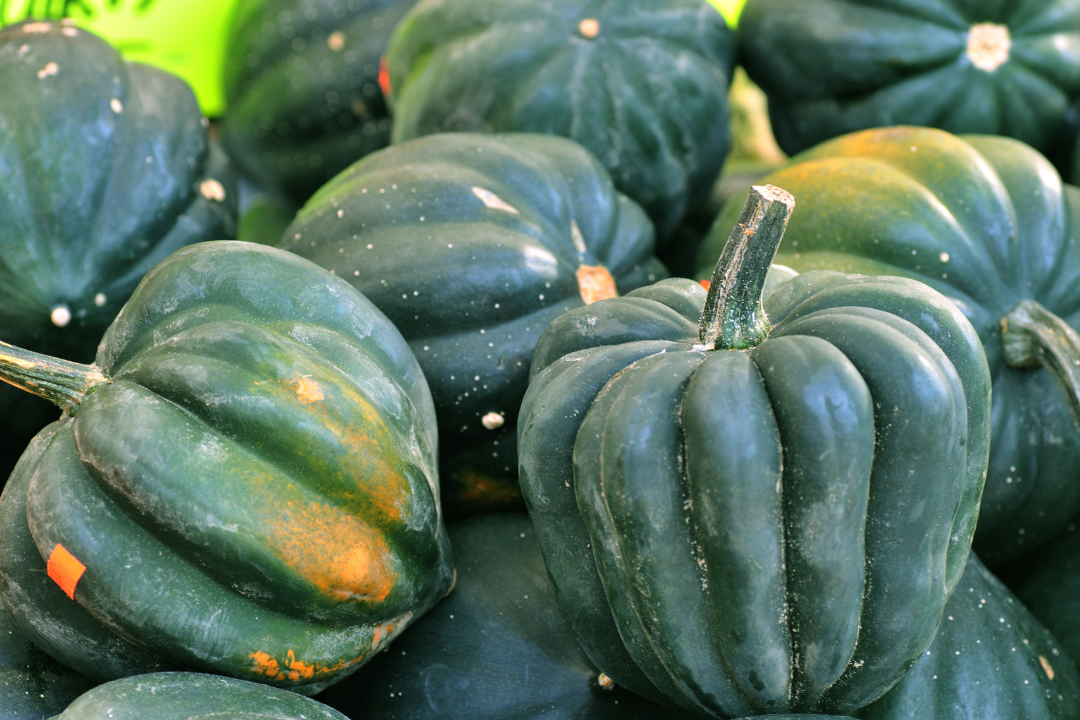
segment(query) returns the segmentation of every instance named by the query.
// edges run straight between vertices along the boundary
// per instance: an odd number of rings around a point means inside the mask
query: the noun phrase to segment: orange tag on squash
[[[63,545],[58,543],[50,555],[47,562],[47,575],[67,594],[70,599],[74,600],[74,592],[77,584],[86,570],[86,566],[71,554]]]

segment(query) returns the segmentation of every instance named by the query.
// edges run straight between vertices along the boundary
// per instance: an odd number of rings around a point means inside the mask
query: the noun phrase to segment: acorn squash
[[[391,121],[379,83],[380,58],[395,26],[417,0],[242,0],[234,11],[224,63],[224,85],[228,106],[222,125],[223,139],[230,154],[244,174],[284,194],[298,205],[307,200],[318,188],[361,157],[389,144]]]
[[[101,685],[79,697],[54,720],[147,720],[204,720],[209,717],[218,720],[348,720],[345,716],[320,703],[292,692],[232,678],[195,673],[165,672],[134,676]]]
[[[407,339],[429,382],[435,402],[443,451],[440,463],[444,506],[449,514],[521,503],[516,476],[515,421],[527,385],[530,357],[537,338],[550,321],[569,309],[664,278],[667,271],[653,255],[654,232],[646,216],[635,203],[616,191],[605,169],[582,146],[560,137],[520,134],[498,135],[444,134],[393,146],[364,158],[321,189],[300,212],[278,246],[316,262],[358,289],[388,316]]]
[[[1080,5],[1072,2],[1028,2],[1021,0],[974,2],[923,0],[749,0],[741,16],[738,33],[742,52],[741,61],[752,79],[767,92],[773,129],[782,148],[790,155],[841,134],[874,127],[903,124],[937,127],[951,132],[1001,135],[1016,138],[1047,154],[1068,149],[1077,121],[1069,105],[1080,96]]]
[[[952,720],[984,720],[990,718],[1022,718],[1026,720],[1070,719],[1080,716],[1080,677],[1071,659],[1061,650],[1061,646],[1008,589],[972,554],[956,591],[946,605],[944,618],[931,647],[891,691],[878,701],[854,713],[864,720],[897,720],[915,717],[948,718]]]
[[[65,661],[101,674],[100,656],[119,654],[117,675],[145,663],[231,675],[313,693],[355,669],[446,593],[451,583],[451,558],[438,504],[434,410],[422,372],[400,334],[378,310],[347,284],[308,262],[273,248],[237,242],[212,242],[179,250],[150,272],[102,339],[95,365],[77,365],[0,344],[0,374],[7,381],[46,396],[64,408],[67,414],[29,447],[0,508],[0,592],[19,625]],[[110,632],[78,632],[91,618]],[[45,591],[52,595],[43,605],[33,599]],[[27,531],[37,554],[26,548]]]
[[[794,201],[782,189],[755,187],[707,291],[689,280],[670,280],[566,314],[551,324],[536,346],[530,386],[519,419],[520,479],[560,606],[594,663],[617,683],[653,697],[661,695],[696,714],[730,716],[774,712],[846,713],[881,697],[927,649],[966,561],[983,484],[989,440],[989,374],[977,335],[953,303],[924,285],[899,278],[868,278],[830,273],[804,273],[775,288],[761,306],[766,273]]]
[[[223,153],[208,141],[206,122],[189,87],[179,78],[145,65],[125,62],[116,50],[92,34],[65,23],[37,21],[0,28],[0,219],[0,338],[29,349],[89,363],[102,334],[147,271],[174,250],[198,241],[234,237],[237,209],[235,182]],[[6,478],[30,437],[58,415],[48,403],[0,385],[0,478]]]
[[[702,0],[499,0],[424,0],[411,10],[394,32],[386,53],[393,118],[393,143],[441,132],[534,132],[566,136],[584,145],[606,166],[618,188],[641,205],[654,221],[662,245],[674,232],[687,209],[708,195],[729,148],[727,92],[734,64],[735,37],[719,13]]]
[[[864,131],[833,140],[803,154],[761,180],[786,187],[800,200],[776,261],[800,271],[819,269],[914,278],[952,299],[980,334],[994,380],[991,458],[974,548],[991,567],[1034,549],[1059,532],[1080,509],[1080,373],[1074,363],[1080,355],[1080,239],[1080,190],[1064,184],[1048,161],[1026,145],[1008,138],[981,136],[956,137],[940,130],[900,127]],[[699,277],[714,263],[725,242],[723,235],[737,215],[739,198],[730,203],[717,219],[699,254]]]

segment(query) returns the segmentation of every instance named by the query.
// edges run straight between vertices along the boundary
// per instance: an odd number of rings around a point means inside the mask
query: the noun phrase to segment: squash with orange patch
[[[199,244],[175,254],[153,269],[105,335],[94,365],[77,365],[0,344],[0,378],[58,403],[67,413],[30,444],[0,503],[0,592],[19,625],[50,653],[93,678],[110,679],[157,667],[201,670],[266,682],[309,694],[358,667],[443,596],[451,584],[451,555],[439,511],[434,406],[419,366],[401,335],[371,303],[347,284],[308,262],[273,248],[237,242]]]

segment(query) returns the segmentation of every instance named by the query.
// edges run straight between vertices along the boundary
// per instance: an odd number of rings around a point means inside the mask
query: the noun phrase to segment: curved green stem
[[[762,343],[769,334],[768,320],[762,305],[762,295],[766,277],[783,235],[795,203],[794,196],[782,189],[768,185],[752,187],[739,219],[728,240],[714,272],[699,327],[699,341],[709,349],[747,349]]]
[[[1045,367],[1055,379],[1062,389],[1076,425],[1080,431],[1080,335],[1062,319],[1033,300],[1023,300],[1000,320],[1002,330],[1001,339],[1004,358],[1007,366],[1021,368]]]
[[[0,342],[0,380],[50,401],[71,414],[92,391],[101,384],[110,382],[96,366],[75,363],[32,352]]]

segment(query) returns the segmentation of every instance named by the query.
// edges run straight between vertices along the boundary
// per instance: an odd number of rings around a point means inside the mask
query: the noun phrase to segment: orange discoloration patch
[[[711,286],[711,280],[699,280],[699,284],[707,291],[710,290]]]
[[[315,402],[322,401],[325,397],[321,387],[310,375],[305,375],[298,378],[292,382],[292,386],[295,390],[298,399],[305,404],[311,404]]]
[[[262,675],[275,679],[284,679],[284,675],[280,671],[280,666],[276,659],[263,652],[255,652],[248,656],[254,661],[253,671],[257,674]]]
[[[63,545],[58,543],[50,554],[47,563],[47,574],[67,595],[70,599],[74,600],[74,594],[76,586],[86,570],[86,566],[71,554]]]
[[[1053,680],[1055,676],[1055,673],[1050,663],[1045,657],[1040,655],[1038,659],[1039,659],[1041,665],[1049,680]]]
[[[613,298],[618,296],[614,279],[608,270],[602,265],[594,266],[582,265],[575,271],[581,297],[586,305],[605,299]]]
[[[277,540],[274,550],[287,565],[324,595],[338,602],[354,600],[382,602],[390,595],[398,579],[392,556],[382,534],[351,513],[331,505],[311,503],[282,509],[282,516],[273,522],[274,536]]]

